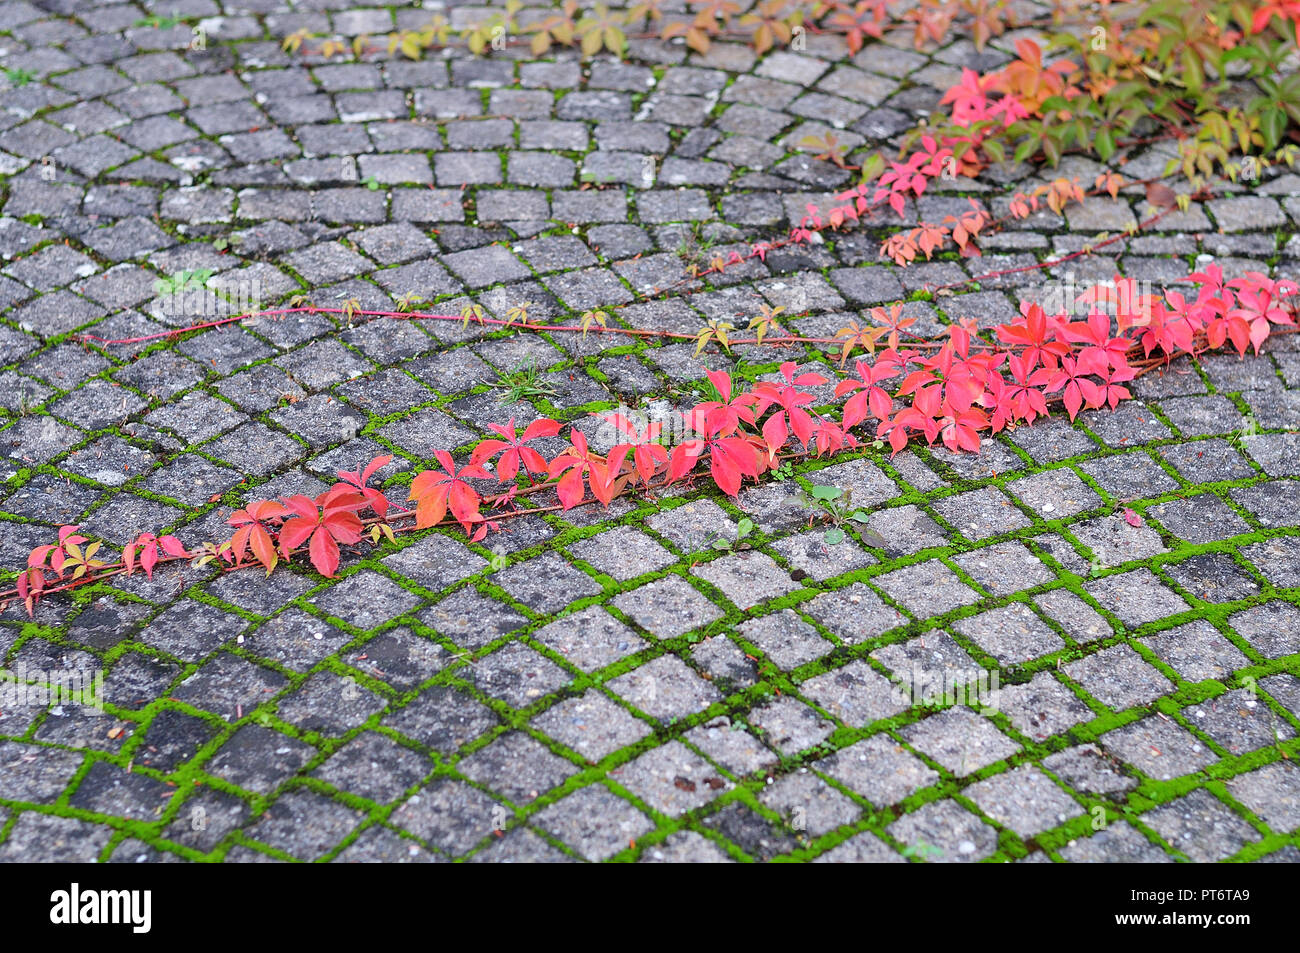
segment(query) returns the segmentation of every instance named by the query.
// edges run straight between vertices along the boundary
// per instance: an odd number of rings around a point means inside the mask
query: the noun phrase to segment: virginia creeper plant
[[[492,430],[460,464],[446,448],[432,451],[435,467],[417,472],[407,488],[411,508],[396,508],[371,480],[392,458],[380,455],[358,470],[338,473],[339,482],[313,499],[300,494],[248,503],[230,516],[231,537],[189,549],[177,537],[140,533],[114,562],[94,558],[102,548],[65,525],[54,543],[35,547],[14,585],[0,599],[19,598],[31,614],[40,597],[118,574],[152,573],[159,564],[182,559],[232,570],[256,566],[269,574],[282,562],[303,558],[325,577],[336,575],[344,547],[395,539],[395,533],[456,525],[474,542],[482,541],[505,520],[528,513],[571,509],[686,482],[710,482],[732,497],[793,456],[822,456],[860,445],[860,436],[886,441],[895,455],[914,441],[979,453],[982,435],[1029,424],[1059,404],[1072,421],[1083,409],[1115,407],[1131,394],[1125,385],[1139,374],[1181,357],[1229,345],[1241,355],[1260,348],[1271,334],[1296,331],[1295,284],[1254,272],[1229,281],[1212,265],[1190,276],[1196,293],[1144,294],[1137,282],[1122,277],[1086,288],[1075,303],[1087,312],[1081,321],[1026,303],[1014,319],[998,325],[983,339],[969,320],[950,326],[943,341],[912,340],[897,312],[875,307],[870,313],[881,334],[863,336],[854,376],[837,384],[835,395],[849,398],[837,414],[818,412],[812,389],[828,381],[787,361],[780,368],[781,380],[744,386],[724,371],[705,371],[712,393],[683,412],[686,437],[670,448],[660,444],[658,430],[614,413],[607,419],[621,437],[607,453],[596,453],[582,430],[569,425],[566,445],[549,458],[533,444],[564,432],[561,422],[543,418],[519,432],[513,420]],[[521,500],[535,497],[537,505],[522,507]]]

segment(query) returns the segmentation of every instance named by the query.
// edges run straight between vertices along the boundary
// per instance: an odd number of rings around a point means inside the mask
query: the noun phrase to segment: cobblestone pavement
[[[0,707],[0,860],[448,861],[816,859],[820,861],[1295,861],[1300,859],[1300,553],[1300,337],[1281,337],[1259,359],[1218,356],[1139,379],[1133,403],[988,439],[981,455],[861,452],[803,465],[732,500],[700,489],[511,523],[481,546],[441,531],[349,555],[336,582],[296,565],[263,575],[174,568],[43,601],[32,624],[15,604],[0,615],[0,661],[36,674],[102,670],[106,715],[73,704]],[[835,37],[762,57],[728,42],[699,57],[674,44],[634,41],[630,62],[505,54],[323,64],[282,53],[279,40],[300,27],[349,37],[422,24],[429,10],[270,0],[162,0],[158,3],[0,1],[0,54],[11,83],[0,95],[0,565],[11,570],[66,522],[119,546],[139,531],[171,527],[190,543],[215,538],[241,500],[324,489],[334,472],[390,450],[393,498],[405,497],[402,472],[508,418],[586,420],[591,409],[689,397],[703,375],[689,344],[298,314],[121,347],[78,343],[74,331],[125,339],[196,321],[158,296],[157,280],[207,270],[228,293],[384,310],[416,291],[450,314],[475,301],[497,316],[524,300],[537,320],[610,304],[626,326],[698,331],[706,317],[743,321],[763,302],[786,307],[800,332],[828,334],[872,304],[902,298],[929,334],[959,316],[1005,321],[1044,278],[1023,273],[935,299],[920,289],[1074,250],[1143,216],[1138,194],[1038,214],[988,238],[985,258],[885,267],[875,255],[893,220],[733,269],[693,295],[644,298],[698,260],[779,235],[851,176],[796,145],[832,127],[842,142],[893,144],[968,66],[993,67],[1017,33],[979,55],[964,39],[922,56],[903,35],[846,59]],[[1069,265],[1078,283],[1115,274],[1172,281],[1206,262],[1295,276],[1300,178],[1289,173],[1165,218],[1156,230]],[[871,522],[830,546],[798,499],[796,482],[849,489]],[[764,376],[789,358],[833,376],[835,360],[816,351],[709,350],[707,364]],[[975,677],[1000,683],[968,704],[911,704],[890,681]],[[1009,165],[966,187],[999,213],[1034,170]],[[492,383],[524,366],[543,389],[514,404]],[[1159,173],[1169,155],[1158,146],[1126,156],[1129,177]],[[920,202],[926,220],[967,207],[965,197],[937,194]],[[1090,186],[1099,167],[1068,157],[1061,170]],[[141,26],[149,12],[184,22]],[[208,48],[187,49],[197,25]]]

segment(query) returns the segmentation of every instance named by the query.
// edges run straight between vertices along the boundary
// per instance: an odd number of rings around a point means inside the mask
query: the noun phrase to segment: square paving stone
[[[873,581],[893,599],[921,619],[941,614],[961,606],[979,601],[980,596],[958,578],[956,574],[939,560],[930,560],[875,577]]]
[[[860,728],[880,719],[891,717],[908,708],[908,703],[889,680],[861,660],[855,660],[842,667],[804,681],[799,687],[800,693],[852,728]]]
[[[490,709],[462,690],[445,686],[432,686],[424,691],[408,704],[386,716],[383,723],[409,738],[444,754],[451,754],[497,725],[499,719]]]
[[[1010,756],[1019,750],[1019,745],[997,730],[992,723],[966,708],[954,707],[930,716],[902,730],[903,737],[919,751],[929,756],[958,777],[963,777]]]
[[[437,848],[455,856],[463,855],[490,835],[511,813],[485,793],[459,780],[437,779],[408,800],[390,816],[390,822],[408,831]]]
[[[166,774],[188,761],[218,733],[216,727],[204,719],[171,709],[164,709],[154,716],[147,731],[143,747],[138,752],[136,758],[140,764],[154,768]]]
[[[283,260],[311,284],[319,286],[357,276],[372,270],[372,264],[366,259],[336,242],[327,242],[288,254]]]
[[[714,585],[730,600],[741,609],[750,609],[762,602],[787,594],[801,587],[772,558],[763,553],[751,551],[729,555],[692,569],[694,574]]]
[[[829,851],[814,859],[812,863],[842,863],[857,864],[906,863],[905,859],[882,841],[878,836],[870,832],[863,832],[851,838]]]
[[[1235,502],[1253,512],[1264,527],[1300,526],[1300,482],[1279,480],[1251,486],[1232,489],[1230,494]]]
[[[881,503],[899,496],[899,489],[890,478],[871,462],[864,460],[854,460],[824,468],[810,475],[810,482],[820,485],[829,485],[847,491],[854,506],[865,507]],[[808,366],[799,369],[799,374],[806,371],[815,373],[820,369],[816,366]]]
[[[850,537],[833,546],[825,542],[824,533],[817,531],[809,531],[780,539],[771,546],[796,572],[804,572],[815,580],[823,581],[876,563],[875,557],[864,551]]]
[[[627,801],[617,796],[601,785],[590,785],[549,806],[536,816],[536,824],[576,850],[583,857],[591,861],[601,861],[629,848],[634,841],[655,827],[654,823]]]
[[[84,754],[61,749],[32,745],[7,740],[0,742],[0,776],[7,798],[37,804],[51,804],[60,796],[83,761]]]
[[[1188,607],[1185,601],[1161,582],[1149,569],[1141,568],[1124,573],[1105,577],[1084,584],[1084,589],[1103,607],[1113,613],[1130,629],[1154,621],[1186,611]]]
[[[241,481],[241,475],[238,471],[217,465],[194,454],[182,454],[147,477],[140,485],[144,488],[165,497],[176,499],[191,506],[198,506],[210,501],[212,497],[223,494]]]
[[[330,672],[319,672],[312,675],[296,690],[277,701],[277,712],[280,718],[305,730],[333,736],[340,735],[366,721],[372,716],[385,708],[385,702],[373,692],[358,683],[354,677],[341,677]]]
[[[364,570],[311,597],[310,601],[322,611],[360,629],[370,629],[408,612],[423,600],[375,571]]]
[[[179,813],[162,834],[166,839],[204,853],[212,851],[227,835],[247,822],[249,815],[248,805],[242,800],[230,794],[206,786],[201,788],[183,804]]]
[[[639,859],[638,863],[732,863],[732,858],[723,852],[715,842],[694,831],[680,831],[671,835],[659,844],[649,847]]]
[[[752,686],[758,682],[757,662],[747,657],[746,653],[724,635],[707,638],[695,645],[691,651],[691,657],[695,664],[713,680],[721,690],[730,693]]]
[[[1033,601],[1045,615],[1059,624],[1069,636],[1079,642],[1088,642],[1114,634],[1114,629],[1099,612],[1074,593],[1067,589],[1057,589],[1034,596]]]
[[[1166,548],[1157,531],[1147,525],[1133,526],[1118,513],[1082,521],[1071,526],[1069,531],[1078,541],[1092,550],[1098,566],[1109,567],[1136,560],[1142,560],[1165,552]]]
[[[722,698],[721,693],[707,681],[701,678],[676,655],[663,655],[607,682],[609,688],[634,707],[663,722],[671,722],[702,711]]]
[[[370,364],[336,340],[316,340],[279,358],[277,363],[309,391],[316,391],[337,383],[357,378],[372,370]]]
[[[1160,405],[1165,414],[1184,436],[1201,436],[1213,434],[1231,433],[1241,426],[1242,414],[1228,398],[1221,395],[1210,395],[1162,399]]]
[[[896,610],[886,605],[880,597],[863,583],[854,583],[844,589],[822,594],[805,604],[807,613],[846,643],[855,644],[869,640],[893,628],[907,624],[908,620]]]
[[[499,283],[532,277],[531,271],[517,260],[508,249],[498,245],[490,245],[485,247],[445,255],[442,260],[450,270],[460,278],[471,288],[480,288]]]
[[[345,442],[354,438],[366,422],[364,414],[347,406],[324,394],[316,394],[274,411],[269,416],[270,420],[291,433],[303,439],[314,449],[325,449],[334,444]]]
[[[1103,735],[1099,741],[1103,749],[1121,761],[1136,768],[1156,780],[1167,780],[1200,770],[1217,760],[1217,756],[1188,731],[1172,720],[1157,714]]]
[[[643,649],[648,645],[633,630],[612,616],[602,606],[592,606],[554,621],[532,633],[533,638],[562,655],[583,671],[595,671]]]
[[[735,775],[742,776],[774,767],[778,760],[777,755],[752,734],[739,722],[733,722],[724,715],[688,731],[683,738],[699,749],[707,756]]]
[[[225,652],[220,652],[207,661],[196,671],[179,684],[168,696],[203,710],[209,711],[228,721],[235,721],[244,713],[259,706],[287,684],[287,679],[279,673]]]
[[[1138,783],[1135,778],[1123,772],[1119,764],[1093,744],[1085,744],[1049,755],[1041,764],[1056,775],[1070,787],[1086,793],[1111,794],[1134,789]]]
[[[1079,416],[1082,422],[1109,446],[1118,448],[1148,443],[1171,435],[1167,427],[1144,405],[1135,400],[1123,404],[1114,410],[1085,411]]]
[[[1293,714],[1300,714],[1300,679],[1288,674],[1282,673],[1277,675],[1261,679],[1259,683],[1268,693],[1275,700]]]
[[[192,601],[183,601],[170,607],[155,617],[147,627],[136,636],[137,641],[172,654],[184,661],[193,662],[208,655],[224,643],[235,638],[248,624],[236,615],[205,604]]]
[[[0,848],[0,863],[70,862],[87,863],[95,861],[112,836],[113,828],[74,819],[28,811],[20,814]]]
[[[1141,704],[1147,704],[1156,698],[1173,690],[1173,684],[1156,669],[1147,663],[1128,644],[1119,644],[1063,666],[1065,673],[1080,684],[1087,692],[1109,707],[1120,710]]]
[[[337,789],[361,796],[377,803],[389,803],[419,781],[433,769],[433,763],[425,757],[381,735],[371,732],[365,732],[348,742],[313,772],[312,776],[329,783]]]
[[[731,788],[732,784],[720,776],[709,763],[678,741],[671,741],[646,753],[629,763],[610,771],[609,777],[629,790],[652,809],[669,817],[677,817],[703,806]]]
[[[1221,860],[1238,852],[1242,847],[1259,839],[1259,833],[1221,801],[1203,788],[1142,814],[1142,821],[1151,827],[1174,848],[1183,852],[1194,861],[1205,863]]]
[[[221,746],[214,757],[204,765],[204,770],[247,790],[266,795],[300,770],[315,754],[315,749],[300,741],[259,725],[245,725]]]
[[[973,863],[996,852],[998,839],[996,830],[949,799],[930,803],[892,823],[887,829],[888,833],[909,846],[916,857],[934,863]]]
[[[641,575],[662,569],[674,562],[675,557],[655,541],[644,534],[630,527],[618,527],[570,545],[568,549],[573,556],[591,565],[599,572],[607,574],[620,581],[626,581]]]
[[[365,643],[358,649],[348,650],[342,660],[402,691],[408,690],[426,681],[451,663],[452,657],[445,647],[404,627],[387,631]]]
[[[304,861],[312,861],[329,853],[365,818],[364,814],[311,790],[300,788],[285,794],[244,831],[251,837]]]
[[[1276,745],[1294,737],[1294,730],[1285,722],[1278,718],[1272,709],[1244,690],[1238,689],[1223,694],[1206,703],[1188,707],[1185,712],[1198,729],[1234,755],[1245,754],[1263,747]]]
[[[1267,658],[1275,658],[1300,653],[1300,610],[1293,604],[1279,600],[1272,600],[1229,616],[1228,621],[1234,630]]]
[[[710,500],[696,500],[672,510],[654,514],[647,518],[647,525],[656,532],[663,536],[684,552],[695,552],[706,548],[718,538],[735,542],[737,535],[736,525],[718,505]]]
[[[939,780],[939,774],[889,736],[880,734],[854,744],[825,759],[814,763],[813,767],[840,781],[879,807],[895,804],[916,791]]]
[[[1002,665],[1021,662],[1057,651],[1065,647],[1065,642],[1025,604],[1014,603],[1009,605],[957,621],[954,628],[994,656]]]
[[[953,562],[987,591],[999,597],[1055,580],[1055,575],[1023,543],[1016,541],[1007,541],[954,557]]]
[[[523,732],[513,731],[502,736],[460,762],[458,768],[465,776],[498,792],[516,803],[528,803],[555,787],[577,771],[575,767]]]
[[[1165,571],[1173,582],[1185,589],[1194,598],[1209,602],[1220,603],[1249,598],[1257,594],[1258,584],[1230,556],[1220,553],[1206,553],[1192,556],[1180,562],[1166,565]]]
[[[379,435],[419,458],[431,459],[434,450],[450,450],[474,440],[478,435],[455,421],[447,414],[440,410],[429,408],[415,412],[410,416],[386,425],[378,431]],[[362,424],[358,423],[349,436],[354,436]]]
[[[780,668],[789,670],[821,657],[833,650],[835,646],[825,639],[811,626],[790,609],[784,609],[761,618],[748,621],[738,626],[736,631],[740,637],[754,644]]]
[[[429,852],[414,841],[402,837],[387,827],[376,825],[368,828],[335,858],[335,863],[433,863],[445,859],[440,855]]]
[[[901,507],[877,511],[871,514],[867,524],[870,531],[886,542],[882,547],[890,557],[913,554],[930,547],[947,546],[950,542],[945,530],[930,516],[916,505],[909,504]]]
[[[1091,720],[1096,714],[1048,672],[1040,672],[1028,683],[1017,685],[1005,685],[1000,688],[991,707],[1004,712],[1016,729],[1036,742],[1058,734],[1082,722]]]
[[[491,579],[503,588],[515,599],[537,612],[549,614],[564,608],[574,600],[601,593],[601,586],[582,571],[567,564],[562,557],[554,553],[546,553],[497,572]]]
[[[1153,506],[1148,510],[1149,514],[1174,535],[1193,543],[1203,543],[1215,541],[1250,532],[1250,526],[1216,495],[1208,493]]]
[[[299,460],[307,454],[306,448],[290,437],[273,430],[258,421],[242,425],[202,448],[205,452],[234,466],[245,475],[267,476]]]
[[[1031,525],[1029,518],[1019,511],[1000,490],[994,487],[986,487],[945,498],[934,503],[934,509],[963,535],[976,540],[1005,533]]]
[[[434,591],[439,591],[479,571],[488,563],[458,540],[446,535],[431,534],[418,542],[383,560],[384,565],[409,578],[424,588]]]
[[[667,576],[613,598],[611,604],[637,624],[660,639],[674,638],[688,631],[702,627],[723,617],[724,613],[680,576]]]
[[[1088,838],[1074,842],[1061,849],[1061,857],[1070,862],[1097,863],[1173,863],[1174,858],[1152,843],[1143,835],[1126,822],[1120,821]]]
[[[525,625],[528,621],[523,615],[502,603],[484,596],[472,588],[463,588],[418,615],[420,622],[459,644],[474,649],[480,648]]]
[[[1080,429],[1076,429],[1065,419],[1044,420],[1039,418],[1032,427],[1020,427],[1007,436],[1011,441],[1022,448],[1039,463],[1051,463],[1090,453],[1097,449],[1097,444]],[[1014,484],[1010,488],[1016,492]],[[1049,471],[1055,473],[1062,471]]]
[[[759,799],[768,808],[783,816],[791,828],[810,837],[819,837],[833,830],[852,823],[861,814],[861,809],[850,799],[815,775],[802,768],[797,772],[783,777],[763,789]]]
[[[1177,481],[1156,464],[1148,454],[1139,451],[1086,461],[1079,464],[1079,468],[1089,475],[1111,496],[1118,500],[1131,500],[1157,495],[1177,488]]]
[[[248,419],[223,402],[199,391],[192,391],[182,396],[180,400],[150,412],[144,419],[144,423],[169,429],[188,441],[203,440],[233,428]]]
[[[960,686],[966,686],[966,690],[972,697],[980,691],[979,686],[986,677],[984,671],[951,635],[942,631],[931,631],[903,642],[896,642],[871,652],[871,658],[879,661],[894,674],[896,691],[911,704],[920,705],[955,694]]]
[[[775,823],[739,801],[733,801],[720,809],[703,817],[700,823],[705,828],[715,832],[725,839],[722,843],[729,843],[757,862],[769,862],[779,855],[789,855],[801,845],[788,825],[781,823]]]
[[[503,700],[513,707],[519,709],[528,707],[543,696],[550,694],[571,680],[568,673],[535,650],[519,642],[513,642],[475,662],[472,677],[476,686],[486,694]]]
[[[1036,512],[1045,520],[1062,519],[1093,508],[1101,503],[1100,497],[1070,468],[1063,468],[1043,471],[1008,483],[1007,489]]]
[[[573,749],[589,761],[595,763],[618,749],[634,744],[652,732],[652,728],[594,689],[590,689],[580,697],[568,699],[553,706],[533,719],[533,725],[552,738]]]
[[[750,725],[760,732],[767,743],[783,754],[789,756],[819,744],[835,731],[834,723],[825,719],[813,709],[789,696],[782,696],[752,710],[749,716]]]
[[[966,789],[965,793],[990,817],[1026,838],[1034,836],[1082,814],[1083,808],[1036,767],[1024,765],[1008,772],[980,781]]]
[[[273,660],[295,671],[305,671],[341,649],[352,640],[352,636],[295,606],[291,606],[246,634],[244,644],[248,651]],[[279,591],[289,598],[292,590],[286,588]]]
[[[1205,483],[1241,479],[1255,475],[1255,470],[1246,461],[1225,439],[1211,439],[1163,447],[1159,452],[1189,483]]]
[[[1276,833],[1285,833],[1293,831],[1300,826],[1300,775],[1290,763],[1278,761],[1245,774],[1240,775],[1227,782],[1229,793],[1237,800],[1263,820]]]

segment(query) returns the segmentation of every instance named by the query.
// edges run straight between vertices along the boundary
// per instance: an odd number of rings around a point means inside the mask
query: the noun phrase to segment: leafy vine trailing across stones
[[[779,334],[777,308],[751,321],[752,341],[731,337],[731,326],[717,321],[698,334],[608,327],[606,312],[588,311],[577,326],[531,324],[521,303],[498,325],[534,329],[691,338],[704,345],[830,343],[842,346],[841,364],[859,349],[855,377],[836,384],[835,396],[847,398],[839,420],[815,411],[812,388],[829,382],[789,361],[781,365],[782,380],[739,389],[729,373],[706,371],[713,392],[682,414],[687,436],[670,447],[662,439],[662,423],[608,417],[620,436],[608,453],[596,453],[582,430],[570,425],[567,445],[548,459],[532,443],[560,435],[562,423],[543,418],[519,433],[513,419],[476,444],[460,466],[445,448],[432,451],[438,467],[414,475],[405,510],[369,482],[392,458],[379,456],[313,499],[300,494],[249,503],[230,516],[231,537],[190,549],[175,536],[141,533],[115,562],[97,558],[102,546],[63,526],[55,543],[36,547],[4,600],[19,597],[30,615],[43,595],[182,559],[232,570],[257,566],[269,572],[302,552],[323,576],[335,576],[344,546],[395,540],[395,533],[456,524],[476,543],[507,519],[652,492],[686,480],[708,479],[730,496],[792,456],[821,456],[860,445],[853,431],[874,420],[876,445],[900,452],[912,439],[978,453],[981,434],[1033,423],[1059,402],[1072,421],[1083,408],[1115,407],[1130,395],[1125,383],[1173,358],[1231,345],[1242,356],[1278,330],[1296,331],[1295,284],[1255,272],[1230,280],[1213,266],[1189,276],[1196,294],[1144,295],[1135,281],[1122,277],[1084,290],[1082,320],[1028,303],[986,341],[968,319],[948,327],[946,341],[913,341],[899,307],[871,309],[872,325],[847,327],[830,340]],[[762,243],[687,272],[688,282],[788,244],[812,242],[886,205],[901,217],[935,179],[974,177],[994,162],[1042,157],[1053,164],[1075,147],[1109,160],[1129,137],[1177,139],[1180,151],[1161,178],[1180,173],[1201,193],[1212,176],[1256,179],[1271,160],[1291,165],[1300,149],[1281,141],[1300,118],[1300,83],[1269,78],[1300,41],[1300,3],[1167,2],[1104,5],[1086,40],[1066,30],[1052,35],[1048,48],[1075,51],[1083,62],[1045,61],[1042,46],[1022,36],[1007,66],[982,77],[969,69],[940,102],[952,108],[907,138],[920,149],[889,163],[875,153],[857,163],[863,180],[823,217],[815,206],[783,242]],[[558,15],[531,21],[533,51],[577,43],[585,55],[626,50],[628,23],[663,21],[650,38],[682,37],[697,52],[731,31],[733,17],[760,53],[805,29],[804,4],[768,0],[746,14],[731,0],[705,0],[693,19],[666,15],[650,0],[623,15],[598,6],[583,19],[569,0]],[[972,201],[972,211],[886,237],[880,254],[903,266],[951,241],[967,256],[979,254],[977,238],[1000,221]],[[1004,31],[1006,4],[981,0],[923,0],[903,16],[915,22],[918,43],[942,38],[959,14],[970,15],[977,44]],[[889,0],[813,4],[806,29],[843,33],[851,49],[884,32]],[[1086,196],[1077,180],[1057,179],[1009,199],[1008,217],[1024,218],[1042,202],[1055,211]],[[512,1],[490,26],[470,25],[463,37],[477,54],[524,28],[522,6]],[[388,52],[415,58],[449,41],[451,26],[437,21],[424,31],[390,36]],[[1108,171],[1095,181],[1094,195],[1146,184],[1150,203],[1167,211],[1191,200],[1152,179],[1131,183]],[[490,322],[476,304],[457,316],[412,312],[364,312],[350,302],[339,312],[396,318]],[[1254,81],[1262,92],[1247,108],[1224,105],[1229,78]],[[339,41],[326,41],[318,52],[327,56],[347,51]],[[541,506],[521,508],[516,501],[546,493]],[[286,49],[300,50],[306,37],[298,33],[285,40]],[[366,38],[356,38],[354,55],[373,52]],[[241,315],[161,335],[243,320]],[[329,309],[289,307],[265,315]],[[1058,6],[1057,21],[1079,12]],[[849,166],[831,143],[826,154]],[[504,491],[483,495],[493,480]]]
[[[1121,278],[1085,289],[1076,302],[1088,308],[1082,322],[1026,302],[1016,320],[996,326],[992,341],[981,340],[969,320],[952,326],[933,354],[902,340],[910,320],[878,308],[871,312],[878,323],[857,341],[871,356],[854,364],[858,376],[836,384],[835,396],[848,398],[838,420],[813,410],[817,398],[808,388],[826,384],[828,379],[785,361],[779,382],[762,381],[741,390],[728,372],[706,371],[713,393],[682,413],[686,437],[670,448],[661,441],[662,422],[636,421],[616,412],[606,419],[621,436],[607,454],[595,453],[583,431],[570,425],[567,445],[548,459],[531,443],[560,435],[562,423],[544,418],[518,432],[514,420],[491,428],[495,436],[479,441],[460,466],[447,449],[432,452],[439,466],[415,474],[407,498],[415,510],[396,507],[369,481],[392,457],[376,457],[362,470],[338,473],[339,482],[313,499],[300,494],[249,503],[229,517],[232,537],[190,550],[176,537],[141,533],[114,563],[95,558],[101,545],[77,534],[75,525],[60,528],[57,543],[35,547],[14,586],[0,597],[22,599],[30,615],[40,597],[139,568],[150,576],[158,563],[186,559],[231,570],[258,565],[267,571],[303,552],[322,576],[335,576],[343,546],[394,540],[396,532],[457,525],[476,543],[507,518],[599,502],[607,507],[616,496],[656,491],[686,480],[706,478],[731,497],[791,456],[821,456],[860,445],[852,430],[874,419],[877,443],[886,439],[895,454],[916,437],[954,449],[979,452],[981,431],[999,432],[1049,414],[1049,400],[1061,402],[1072,421],[1083,408],[1115,407],[1131,394],[1123,384],[1163,362],[1231,344],[1241,355],[1259,348],[1276,329],[1297,330],[1295,307],[1286,300],[1300,292],[1294,282],[1275,281],[1257,272],[1227,282],[1216,265],[1189,277],[1199,285],[1193,300],[1176,291],[1144,296],[1134,280]],[[515,501],[545,492],[557,502],[522,510]],[[494,481],[506,490],[485,496],[482,481]]]

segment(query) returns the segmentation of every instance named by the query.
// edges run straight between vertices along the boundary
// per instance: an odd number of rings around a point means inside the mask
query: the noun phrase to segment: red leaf
[[[452,482],[449,494],[449,503],[452,514],[468,532],[470,524],[481,520],[478,510],[480,496],[475,490],[462,480],[457,480]]]
[[[542,418],[530,424],[525,430],[519,442],[523,443],[542,437],[552,437],[558,434],[562,426],[560,422],[547,418]]]
[[[322,524],[337,541],[349,544],[359,542],[361,538],[362,522],[355,513],[348,511],[332,511],[322,519]]]
[[[288,558],[291,552],[299,546],[311,536],[317,527],[317,517],[314,513],[312,519],[302,518],[295,518],[287,521],[281,529],[279,534],[281,554]]]
[[[569,509],[581,502],[585,495],[580,467],[572,467],[560,479],[556,488],[557,494],[564,509]]]
[[[300,517],[315,522],[318,516],[317,505],[312,499],[300,494],[286,498],[284,501],[290,509]]]
[[[313,566],[323,575],[330,578],[334,577],[339,564],[339,551],[337,543],[326,529],[322,527],[314,532],[311,537],[310,548],[310,556]]]
[[[1143,522],[1140,516],[1135,511],[1130,508],[1125,508],[1123,513],[1125,521],[1131,526],[1136,527],[1142,526]]]
[[[392,455],[382,455],[374,458],[367,466],[360,476],[360,484],[365,485],[373,474],[378,470],[388,465],[393,459]]]
[[[140,558],[140,562],[146,574],[147,578],[151,579],[152,572],[158,561],[158,554],[156,548],[152,543],[143,548]]]
[[[159,538],[159,542],[167,554],[179,558],[185,558],[190,556],[179,539],[174,536],[166,535]]]
[[[251,540],[251,547],[254,555],[267,570],[268,576],[277,563],[277,557],[273,541],[265,529],[259,525],[252,527]]]

